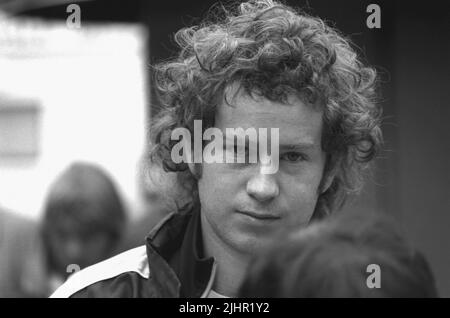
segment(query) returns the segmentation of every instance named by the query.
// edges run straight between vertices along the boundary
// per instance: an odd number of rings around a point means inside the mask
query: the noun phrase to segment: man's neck
[[[222,241],[207,224],[202,215],[202,231],[204,251],[206,257],[214,257],[217,267],[215,280],[213,286],[213,290],[225,296],[232,297],[237,296],[238,290],[244,278],[249,260],[248,256],[246,256],[236,251]]]

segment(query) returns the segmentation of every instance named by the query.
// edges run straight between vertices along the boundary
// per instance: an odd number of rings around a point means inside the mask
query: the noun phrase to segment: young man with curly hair
[[[271,233],[288,226],[303,227],[313,219],[320,219],[340,208],[349,194],[359,189],[362,173],[375,156],[381,142],[380,111],[375,104],[375,70],[362,64],[349,42],[320,19],[298,12],[287,6],[271,0],[255,0],[237,5],[237,11],[225,11],[223,19],[215,18],[177,32],[175,39],[180,49],[176,58],[155,66],[155,82],[161,109],[152,122],[152,162],[163,166],[166,171],[178,172],[179,180],[192,195],[192,204],[168,216],[147,236],[146,245],[86,269],[75,275],[55,293],[54,297],[207,297],[236,296],[251,256],[263,250],[271,238]],[[175,162],[170,154],[177,143],[171,136],[176,128],[185,128],[194,136],[194,120],[201,120],[203,132],[212,126],[225,133],[228,128],[279,129],[279,165],[276,173],[264,173],[264,164],[260,161],[253,163],[204,163]],[[231,141],[224,138],[224,149],[236,149],[227,146]]]

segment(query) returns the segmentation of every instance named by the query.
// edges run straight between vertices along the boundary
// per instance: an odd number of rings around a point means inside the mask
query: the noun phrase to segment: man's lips
[[[237,210],[238,213],[246,215],[256,219],[263,220],[276,220],[282,218],[276,215],[265,213],[261,213],[245,210]]]

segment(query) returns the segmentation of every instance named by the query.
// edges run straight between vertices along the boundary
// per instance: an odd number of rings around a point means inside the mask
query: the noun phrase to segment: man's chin
[[[241,233],[240,235],[236,233],[236,237],[232,238],[233,240],[232,245],[235,250],[243,254],[251,256],[263,252],[270,244],[273,240],[273,236],[268,234],[264,235],[250,235],[247,233]]]

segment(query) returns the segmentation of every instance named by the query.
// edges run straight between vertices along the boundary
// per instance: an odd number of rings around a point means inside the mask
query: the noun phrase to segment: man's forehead
[[[229,104],[224,101],[217,109],[215,124],[219,129],[234,128],[240,127],[245,129],[252,128],[278,128],[280,132],[280,140],[286,140],[286,144],[300,142],[295,139],[301,136],[305,139],[300,141],[304,143],[314,143],[320,137],[322,125],[322,112],[317,109],[314,105],[309,104],[294,96],[289,99],[289,104],[285,104],[280,102],[271,101],[263,97],[254,95],[250,96],[241,90],[236,93],[230,95]]]

